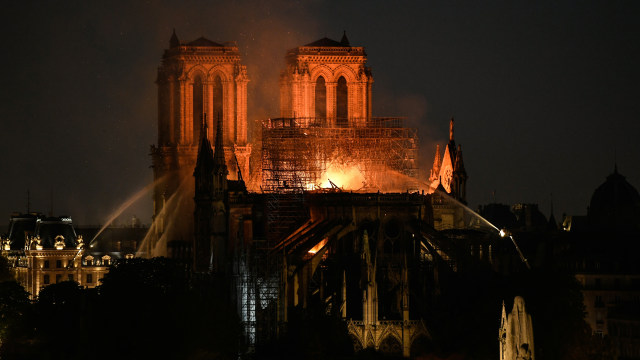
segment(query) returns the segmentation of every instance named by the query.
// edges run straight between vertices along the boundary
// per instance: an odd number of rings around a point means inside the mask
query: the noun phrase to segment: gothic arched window
[[[213,96],[213,107],[212,122],[210,122],[215,130],[216,129],[218,118],[222,122],[224,118],[223,109],[223,90],[221,78],[218,76],[216,76],[213,83],[213,90],[212,88]]]
[[[347,82],[345,78],[341,76],[338,80],[337,84],[336,93],[336,125],[344,127],[348,125],[348,89]]]
[[[315,94],[315,117],[318,119],[326,119],[326,88],[325,81],[324,77],[320,76],[316,79]]]
[[[202,119],[204,110],[203,93],[203,86],[202,77],[198,74],[194,79],[192,92],[193,112],[193,144],[198,143],[200,138],[200,132],[203,126]]]

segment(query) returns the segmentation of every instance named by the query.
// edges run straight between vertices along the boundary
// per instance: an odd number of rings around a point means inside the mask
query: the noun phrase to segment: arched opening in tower
[[[325,79],[320,75],[316,81],[315,92],[315,115],[316,119],[326,119],[326,90]]]
[[[201,75],[197,75],[194,79],[192,91],[193,107],[192,111],[193,117],[193,136],[192,143],[197,144],[200,138],[200,134],[203,124],[203,114],[204,110],[203,105],[203,84]]]
[[[347,82],[345,78],[341,76],[338,80],[337,84],[336,95],[336,125],[340,127],[344,127],[348,126],[348,89]]]
[[[223,121],[223,128],[224,126],[223,101],[223,91],[221,78],[218,76],[216,76],[213,82],[212,93],[212,97],[213,105],[212,109],[213,111],[212,118],[213,122],[212,124],[213,129],[217,129],[216,124],[218,120]],[[225,135],[229,133],[227,131]],[[215,133],[214,136],[215,139]]]

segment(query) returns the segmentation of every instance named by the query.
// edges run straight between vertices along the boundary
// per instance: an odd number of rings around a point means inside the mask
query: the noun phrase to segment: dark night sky
[[[640,188],[640,1],[523,2],[484,2],[320,1],[298,2],[272,1],[145,1],[63,1],[22,4],[16,1],[2,7],[2,68],[5,74],[0,89],[0,144],[0,216],[26,210],[26,191],[30,188],[32,209],[49,212],[52,191],[55,214],[69,214],[80,224],[103,223],[110,212],[151,181],[149,146],[157,141],[156,69],[174,26],[181,41],[192,40],[202,35],[215,41],[237,40],[249,73],[249,120],[280,115],[277,82],[286,50],[326,36],[339,40],[345,29],[353,46],[365,46],[375,80],[373,95],[375,116],[408,116],[410,125],[420,128],[422,167],[427,172],[433,160],[434,143],[446,144],[449,117],[456,117],[456,141],[462,145],[469,179],[467,190],[471,208],[493,201],[491,193],[495,190],[497,203],[535,202],[548,215],[551,193],[556,213],[585,214],[592,192],[613,169],[615,158],[621,173],[635,186]],[[151,196],[146,196],[125,213],[125,218],[135,214],[146,223],[150,222]]]

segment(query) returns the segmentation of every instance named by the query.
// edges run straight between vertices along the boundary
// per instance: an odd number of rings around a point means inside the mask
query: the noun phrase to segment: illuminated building
[[[3,249],[1,253],[9,259],[17,279],[32,297],[36,297],[43,287],[64,281],[76,281],[80,286],[92,288],[100,284],[99,280],[108,272],[108,267],[113,259],[107,253],[100,257],[85,253],[85,245],[83,237],[76,234],[70,217],[45,217],[37,213],[13,215],[10,220],[8,237],[2,238]]]
[[[193,195],[191,176],[195,164],[202,129],[207,129],[206,137],[211,141],[215,136],[215,120],[220,119],[225,136],[222,140],[225,148],[226,162],[231,170],[230,177],[234,180],[240,172],[248,177],[250,173],[249,162],[251,147],[247,140],[247,87],[248,79],[245,66],[241,62],[239,50],[235,42],[217,43],[202,37],[190,42],[180,42],[174,30],[169,43],[169,48],[164,52],[156,81],[158,88],[158,144],[151,149],[155,182],[154,195],[154,237],[148,242],[144,251],[155,256],[167,256],[168,252],[181,253],[190,252],[190,240],[194,234],[189,224],[193,224],[191,199]],[[167,237],[172,239],[170,245],[163,239]],[[171,209],[163,212],[165,205]],[[204,113],[209,114],[208,118],[203,117]]]
[[[440,145],[436,146],[435,156],[433,165],[430,171],[428,192],[432,194],[432,203],[434,214],[434,226],[436,230],[457,229],[464,228],[469,219],[465,217],[465,209],[461,204],[466,204],[466,182],[468,178],[464,165],[461,145],[456,146],[454,138],[454,120],[452,117],[449,123],[449,141],[445,148],[444,155],[440,151]]]
[[[364,48],[351,46],[345,34],[340,42],[326,38],[289,50],[285,59],[287,65],[280,78],[280,88],[281,118],[264,120],[262,136],[262,190],[268,192],[289,192],[298,189],[310,190],[335,186],[347,190],[397,192],[418,190],[418,172],[417,165],[418,139],[416,129],[405,127],[401,118],[373,117],[371,113],[371,88],[373,81],[371,71],[366,65],[367,58]]]
[[[451,117],[449,128],[449,142],[447,143],[443,156],[440,152],[440,146],[437,144],[436,151],[433,165],[430,171],[429,181],[432,192],[441,187],[445,192],[464,204],[466,204],[466,182],[468,178],[464,165],[461,145],[456,146],[454,138],[454,119]]]
[[[371,117],[371,89],[373,81],[371,71],[366,65],[366,54],[363,47],[354,47],[350,45],[345,33],[339,43],[326,37],[312,43],[289,50],[286,56],[286,69],[281,73],[280,86],[281,118],[307,118],[326,119],[332,127],[349,127],[353,122],[365,120]]]
[[[456,252],[434,228],[434,218],[444,211],[432,204],[461,208],[447,195],[451,190],[433,194],[418,192],[417,131],[403,126],[400,118],[376,118],[371,116],[371,73],[367,67],[364,48],[351,46],[344,35],[340,42],[325,38],[289,51],[281,78],[281,118],[264,120],[262,131],[262,193],[248,191],[240,173],[235,180],[230,177],[228,149],[224,144],[227,128],[218,123],[213,149],[209,136],[200,136],[198,155],[194,168],[194,241],[182,248],[168,246],[169,256],[192,259],[194,271],[200,273],[211,272],[228,275],[235,287],[230,296],[236,301],[249,348],[263,345],[276,338],[293,307],[305,309],[313,304],[324,304],[346,321],[355,349],[371,348],[408,357],[429,341],[430,334],[422,318],[426,298],[416,295],[428,293],[441,265],[454,272],[463,267]],[[466,176],[460,148],[455,148],[455,155],[444,159],[457,173],[458,185],[451,184],[457,198],[463,201]],[[444,229],[471,227],[471,219],[456,209],[456,214]],[[483,261],[491,261],[490,250],[475,255]]]

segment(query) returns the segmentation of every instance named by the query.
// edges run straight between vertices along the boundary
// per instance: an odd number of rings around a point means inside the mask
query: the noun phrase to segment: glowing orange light
[[[364,175],[356,165],[342,165],[331,164],[322,175],[322,181],[321,187],[326,188],[332,188],[330,181],[340,188],[346,190],[356,190],[360,189],[364,186],[365,180]]]
[[[329,239],[325,238],[308,251],[308,253],[313,254],[315,254],[322,249]]]

